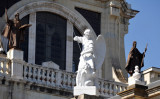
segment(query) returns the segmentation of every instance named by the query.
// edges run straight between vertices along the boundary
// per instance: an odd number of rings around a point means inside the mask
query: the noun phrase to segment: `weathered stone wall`
[[[11,81],[6,81],[2,84],[0,84],[0,99],[38,99],[36,98],[41,99],[71,99],[69,98],[73,97],[71,92],[67,92],[62,90],[63,89],[59,90],[52,88],[46,88],[45,86],[41,86],[31,85],[29,83],[21,81],[13,81],[9,80]]]

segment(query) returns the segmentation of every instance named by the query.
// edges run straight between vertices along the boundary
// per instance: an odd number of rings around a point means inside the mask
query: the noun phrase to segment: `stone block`
[[[76,86],[75,85],[74,90],[73,94],[74,92],[74,96],[78,96],[84,94],[90,95],[99,96],[98,91],[96,87],[97,86],[82,86],[84,87],[80,86]]]
[[[44,67],[53,68],[54,69],[58,69],[59,71],[59,66],[55,63],[51,61],[47,61],[49,62],[43,62],[42,65]]]
[[[7,58],[11,59],[22,60],[23,60],[23,51],[22,50],[18,50],[13,48],[11,49],[7,52]]]

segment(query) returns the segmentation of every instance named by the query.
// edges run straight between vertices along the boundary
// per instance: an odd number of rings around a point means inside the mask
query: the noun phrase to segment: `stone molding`
[[[148,97],[151,98],[158,96],[160,96],[160,86],[159,86],[146,90],[148,94]]]

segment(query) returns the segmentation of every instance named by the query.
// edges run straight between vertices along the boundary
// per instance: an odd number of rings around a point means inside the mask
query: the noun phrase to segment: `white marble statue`
[[[76,86],[94,86],[94,82],[96,75],[96,69],[97,71],[100,67],[101,68],[103,62],[105,57],[106,52],[106,48],[105,41],[102,35],[100,35],[96,38],[98,39],[94,39],[93,34],[92,34],[90,29],[86,29],[84,32],[84,36],[82,37],[75,36],[74,39],[76,41],[79,43],[82,43],[82,49],[80,58],[80,62],[79,62],[77,74],[76,79]]]

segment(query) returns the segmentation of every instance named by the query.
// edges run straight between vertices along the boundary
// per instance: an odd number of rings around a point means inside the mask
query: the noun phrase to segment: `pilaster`
[[[29,45],[28,54],[29,54],[28,57],[28,62],[31,63],[35,63],[35,54],[36,40],[36,13],[31,13],[29,17],[29,24],[33,24],[32,25],[29,29],[29,43],[28,47]]]
[[[73,50],[73,24],[71,22],[67,21],[67,35],[66,48],[66,71],[71,72],[72,72],[72,64]]]

